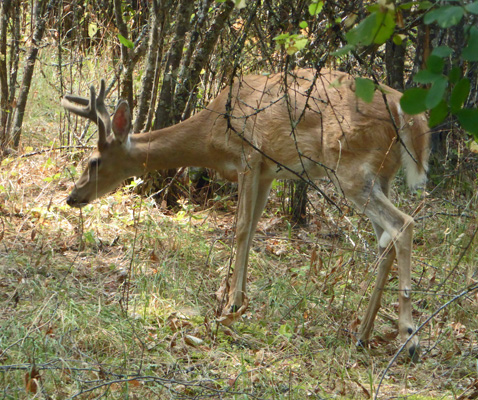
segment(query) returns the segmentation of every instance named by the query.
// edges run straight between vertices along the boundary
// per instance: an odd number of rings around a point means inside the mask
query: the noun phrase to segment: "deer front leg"
[[[235,314],[232,319],[236,319],[245,311],[244,302],[246,292],[247,270],[250,249],[255,230],[268,198],[271,184],[270,180],[261,179],[259,167],[247,171],[239,175],[239,196],[236,229],[236,243],[237,247],[235,265],[230,285],[228,296],[228,302],[224,311],[224,315]],[[242,312],[239,312],[243,306]]]

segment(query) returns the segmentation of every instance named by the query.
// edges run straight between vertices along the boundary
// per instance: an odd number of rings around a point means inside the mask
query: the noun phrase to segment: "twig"
[[[41,154],[46,153],[53,151],[63,150],[70,149],[79,149],[90,150],[95,148],[94,146],[78,145],[64,145],[66,146],[53,147],[48,149],[44,149],[36,151],[21,155],[17,158],[25,158]]]

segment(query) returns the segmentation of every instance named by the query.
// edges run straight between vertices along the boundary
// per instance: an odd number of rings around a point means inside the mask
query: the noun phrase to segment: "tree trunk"
[[[49,0],[44,15],[42,15],[42,11],[47,0],[35,0],[32,12],[33,17],[34,29],[32,40],[32,45],[28,51],[24,64],[22,85],[19,93],[17,105],[14,116],[13,125],[13,135],[14,147],[17,148],[19,144],[20,140],[24,114],[33,75],[35,63],[38,53],[38,46],[43,36],[45,28],[45,23],[55,2],[54,0]]]
[[[8,113],[6,129],[7,134],[6,138],[10,141],[11,126],[13,121],[13,111],[17,86],[17,80],[20,50],[19,46],[20,42],[20,13],[13,13],[12,28],[12,36],[10,50],[10,57],[8,69],[10,71],[8,104],[9,108]],[[13,6],[21,7],[19,0],[14,0]]]
[[[194,2],[187,0],[181,0],[178,6],[176,16],[176,27],[171,47],[168,52],[166,65],[163,78],[163,83],[159,99],[159,103],[156,112],[156,118],[154,124],[154,129],[160,129],[172,125],[179,120],[174,109],[174,94],[185,41],[185,37],[189,27],[190,19],[193,10]]]
[[[177,89],[175,99],[176,109],[182,112],[181,120],[189,118],[193,108],[189,100],[195,92],[195,88],[199,81],[201,72],[205,66],[215,46],[223,28],[231,13],[234,8],[234,2],[228,1],[222,5],[223,9],[216,17],[206,34],[204,40],[195,54],[188,69],[189,73],[185,73],[183,77],[182,83]]]
[[[164,27],[165,17],[164,8],[160,8],[157,0],[152,0],[152,11],[150,11],[150,31],[148,49],[147,53],[144,73],[141,85],[142,89],[139,96],[137,115],[134,124],[134,132],[147,131],[151,127],[146,123],[151,120],[150,115],[154,107],[154,103],[153,89],[154,85],[157,81],[156,77],[160,74],[160,67],[159,62],[161,59],[164,35]]]
[[[189,77],[191,60],[195,50],[200,46],[199,42],[200,42],[201,33],[206,22],[207,21],[208,13],[212,0],[203,0],[201,4],[198,7],[194,27],[190,35],[188,46],[181,63],[178,82],[178,86],[176,90],[176,102],[179,93],[182,91],[183,82],[187,81]],[[177,103],[177,108],[182,114],[184,111],[184,106],[181,108],[181,104]]]
[[[301,181],[296,181],[290,187],[292,193],[290,198],[291,204],[291,218],[293,222],[299,225],[305,225],[307,222],[307,204],[308,200],[307,191],[308,186],[307,182]]]
[[[416,37],[415,51],[415,55],[411,73],[410,72],[409,78],[406,84],[406,88],[413,86],[412,78],[417,72],[425,67],[425,63],[430,53],[431,49],[431,40],[433,36],[432,25],[426,25],[422,23],[417,26],[418,33]]]
[[[386,44],[385,55],[385,59],[387,75],[387,84],[391,87],[398,90],[403,91],[404,89],[404,68],[406,52],[406,47],[404,42],[400,45],[395,44],[392,40],[388,40]]]
[[[127,100],[131,108],[133,107],[133,76],[132,78],[133,69],[128,67],[130,59],[130,54],[131,50],[127,47],[121,43],[121,57],[123,68],[123,72],[124,76],[121,83],[120,98]],[[129,39],[128,29],[123,19],[122,10],[121,4],[122,4],[121,0],[114,0],[114,6],[116,25],[120,34],[125,38]]]
[[[1,3],[0,14],[0,154],[8,145],[8,140],[7,121],[9,112],[11,112],[11,104],[9,104],[9,88],[7,62],[7,35],[8,22],[10,15],[11,0],[6,0]]]

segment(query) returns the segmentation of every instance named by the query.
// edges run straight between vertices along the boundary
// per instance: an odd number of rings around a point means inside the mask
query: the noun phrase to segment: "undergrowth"
[[[185,198],[177,210],[166,210],[150,199],[138,197],[128,186],[80,210],[70,209],[64,201],[81,166],[81,155],[54,150],[22,156],[33,149],[24,148],[22,152],[2,161],[0,176],[0,393],[4,399],[31,398],[290,399],[353,398],[464,399],[478,397],[478,298],[476,290],[464,292],[478,284],[476,192],[476,176],[456,180],[453,171],[428,186],[428,193],[412,195],[397,187],[392,199],[405,212],[416,217],[413,256],[414,316],[418,326],[433,316],[420,331],[422,358],[414,365],[404,355],[395,356],[400,344],[397,335],[397,270],[393,269],[375,327],[370,349],[356,349],[354,334],[365,309],[375,277],[375,241],[371,225],[332,190],[329,183],[321,185],[345,212],[341,216],[311,191],[309,225],[295,229],[279,211],[279,199],[274,193],[258,229],[251,251],[248,284],[249,308],[241,321],[228,328],[215,322],[222,306],[216,292],[230,271],[234,248],[235,202],[219,198],[208,208],[198,208]],[[41,126],[30,125],[35,137],[48,137],[45,129],[55,123],[47,120]]]

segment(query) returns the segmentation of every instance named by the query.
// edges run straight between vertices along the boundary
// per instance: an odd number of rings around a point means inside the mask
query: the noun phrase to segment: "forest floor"
[[[393,269],[376,323],[370,350],[356,349],[354,335],[366,306],[375,277],[376,245],[371,224],[339,197],[326,182],[322,186],[343,211],[342,215],[311,191],[309,223],[304,227],[294,228],[280,210],[284,195],[280,183],[275,187],[252,246],[248,279],[249,308],[241,320],[228,328],[216,322],[221,304],[215,293],[228,273],[234,246],[235,196],[219,195],[201,208],[185,197],[176,210],[168,210],[151,200],[134,195],[130,185],[79,210],[70,208],[64,203],[74,180],[81,171],[83,154],[53,150],[34,154],[40,139],[58,128],[54,121],[29,127],[33,146],[2,161],[0,176],[0,393],[4,399],[28,398],[269,399],[388,398],[429,399],[478,399],[478,275],[476,154],[460,155],[461,165],[441,176],[432,176],[426,192],[411,195],[399,178],[392,197],[401,210],[416,217],[413,257],[413,302],[416,325],[427,322],[419,331],[422,350],[420,361],[412,364],[403,353],[396,357],[400,344],[397,335],[397,270]]]

